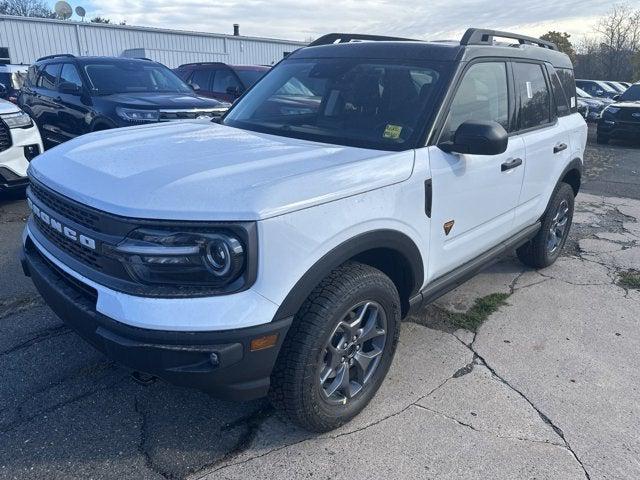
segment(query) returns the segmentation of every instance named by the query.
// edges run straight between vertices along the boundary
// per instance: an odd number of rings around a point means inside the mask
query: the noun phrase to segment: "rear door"
[[[435,146],[429,147],[429,154],[432,177],[433,207],[430,252],[429,279],[433,280],[485,252],[513,235],[514,215],[523,182],[525,154],[523,139],[518,136],[510,136],[506,152],[498,155],[476,155],[447,153]],[[508,132],[512,130],[514,105],[514,98],[509,65],[506,60],[483,60],[467,67],[448,108],[448,114],[437,144],[450,140],[459,125],[468,120],[489,120],[501,124]]]
[[[570,160],[571,150],[571,139],[567,121],[571,113],[570,100],[566,98],[559,80],[553,69],[537,62],[513,61],[513,68],[517,100],[517,115],[518,135],[523,139],[526,151],[526,165],[522,190],[515,218],[515,228],[521,228],[533,224],[543,214],[555,185],[563,170]]]
[[[62,142],[62,139],[58,125],[58,110],[60,106],[58,102],[57,81],[61,65],[60,63],[49,63],[42,67],[33,90],[33,99],[30,107],[33,114],[33,117],[39,127],[43,140],[48,148]]]

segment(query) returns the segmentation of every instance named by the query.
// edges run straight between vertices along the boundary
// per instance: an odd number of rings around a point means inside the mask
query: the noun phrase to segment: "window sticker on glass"
[[[576,97],[571,97],[571,108],[575,108],[576,106]]]
[[[527,95],[529,99],[533,99],[532,86],[531,82],[527,81],[526,83]]]
[[[390,139],[396,139],[400,138],[400,135],[402,131],[402,127],[397,125],[389,124],[388,124],[385,129],[383,136],[383,138]]]

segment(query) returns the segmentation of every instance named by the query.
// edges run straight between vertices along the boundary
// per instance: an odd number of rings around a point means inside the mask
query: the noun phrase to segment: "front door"
[[[474,258],[513,235],[514,216],[523,182],[525,155],[523,138],[511,137],[506,152],[496,155],[478,155],[447,153],[435,146],[428,147],[432,179],[432,221],[428,280],[433,280]],[[449,108],[448,116],[437,143],[451,140],[458,126],[466,120],[489,120],[501,124],[507,131],[511,131],[513,98],[507,63],[503,61],[484,61],[471,65],[465,72]]]

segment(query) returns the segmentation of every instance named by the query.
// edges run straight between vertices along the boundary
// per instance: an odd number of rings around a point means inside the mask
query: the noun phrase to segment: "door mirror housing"
[[[242,93],[240,87],[236,86],[231,86],[226,89],[226,93],[235,97],[240,97]]]
[[[621,97],[621,96],[622,95],[618,94],[612,97],[614,98],[611,98],[615,101],[619,101]]]
[[[80,86],[71,82],[62,82],[58,85],[58,89],[59,93],[76,95],[80,94]]]
[[[596,90],[595,94],[597,95],[595,96],[603,96],[604,92],[605,91],[598,89],[600,90]]]
[[[505,152],[508,145],[508,133],[498,122],[474,120],[463,122],[454,133],[454,137],[452,142],[445,142],[439,145],[440,149],[448,153],[455,153],[481,155],[497,155]]]
[[[3,83],[0,83],[0,97],[4,97],[8,94],[8,90],[7,86]]]
[[[201,87],[196,83],[191,83],[189,84],[193,91],[197,91],[201,90]]]

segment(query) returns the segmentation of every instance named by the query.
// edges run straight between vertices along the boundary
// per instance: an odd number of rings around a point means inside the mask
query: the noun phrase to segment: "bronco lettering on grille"
[[[35,204],[28,198],[27,201],[29,207],[35,216],[47,225],[70,240],[78,243],[83,246],[92,250],[96,250],[96,244],[95,240],[82,234],[80,234],[74,230],[64,225],[58,220],[54,218]]]

